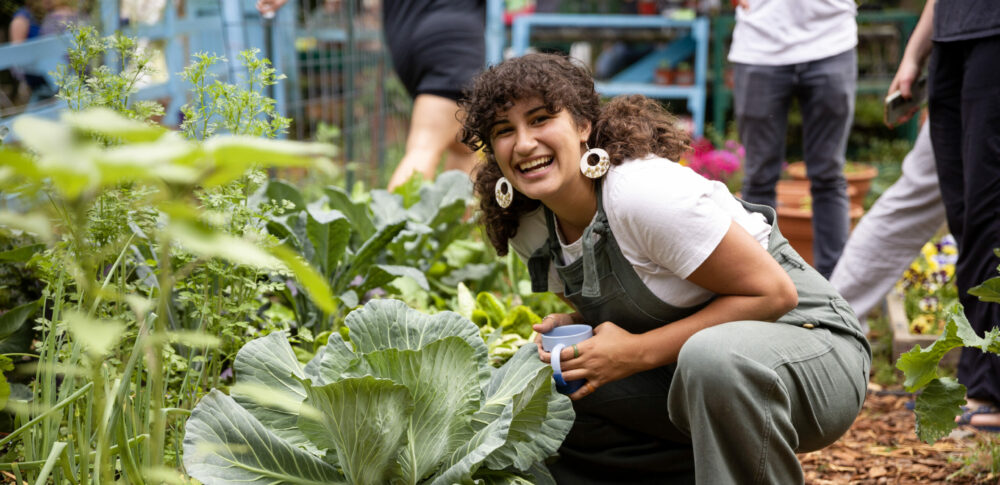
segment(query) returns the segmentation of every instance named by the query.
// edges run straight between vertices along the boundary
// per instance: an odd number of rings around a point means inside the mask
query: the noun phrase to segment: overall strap
[[[610,230],[605,212],[603,207],[602,178],[597,178],[595,182],[595,191],[597,199],[597,215],[594,220],[583,232],[583,262],[584,278],[581,295],[588,298],[596,298],[601,296],[600,283],[596,268],[595,245],[597,240],[595,236],[608,237]]]
[[[533,292],[544,292],[548,291],[548,277],[550,265],[554,257],[561,261],[561,249],[558,243],[558,239],[555,232],[554,216],[549,208],[542,205],[545,216],[548,235],[545,243],[540,247],[530,256],[527,264]]]
[[[590,225],[585,228],[582,237],[583,257],[583,269],[584,275],[581,296],[589,298],[596,298],[601,296],[600,281],[597,271],[595,248],[597,240],[596,235],[603,237],[609,237],[610,229],[603,206],[602,179],[596,179],[594,188],[597,199],[597,215]],[[547,277],[550,263],[554,259],[561,262],[561,249],[555,227],[555,216],[548,207],[543,206],[547,228],[549,235],[546,244],[536,250],[529,259],[528,264],[532,282],[532,291],[537,292],[548,291]]]

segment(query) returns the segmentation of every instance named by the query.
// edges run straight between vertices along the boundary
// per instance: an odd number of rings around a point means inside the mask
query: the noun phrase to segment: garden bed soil
[[[930,446],[916,437],[913,412],[904,407],[912,398],[908,395],[897,395],[876,390],[873,386],[868,393],[864,407],[851,429],[838,441],[823,450],[798,455],[808,484],[820,485],[837,484],[998,484],[1000,477],[988,475],[988,463],[975,467],[979,473],[978,477],[964,465],[973,455],[977,443],[990,439],[988,434],[960,429]]]

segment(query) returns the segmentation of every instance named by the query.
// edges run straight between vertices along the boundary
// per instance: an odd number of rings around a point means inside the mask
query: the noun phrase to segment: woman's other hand
[[[563,313],[553,313],[544,317],[540,323],[533,325],[533,329],[536,333],[535,340],[540,358],[545,362],[549,362],[549,352],[543,350],[542,346],[541,335],[552,331],[555,327],[577,323],[572,314]]]
[[[563,348],[560,356],[564,380],[569,381],[584,379],[587,383],[569,397],[574,400],[585,397],[601,386],[627,377],[647,369],[642,362],[639,343],[640,335],[630,333],[612,322],[608,321],[594,328],[594,337],[577,344],[575,351],[572,347]],[[543,361],[549,362],[549,356],[546,352]]]

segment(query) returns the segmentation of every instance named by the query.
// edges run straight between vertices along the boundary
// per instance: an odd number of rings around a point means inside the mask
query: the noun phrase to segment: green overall
[[[803,261],[778,231],[773,208],[742,202],[747,210],[762,213],[771,225],[768,250],[794,280],[799,294],[799,306],[778,320],[786,325],[754,321],[726,323],[700,331],[685,342],[677,363],[646,371],[603,385],[592,394],[574,402],[576,420],[550,469],[559,483],[801,483],[803,478],[795,453],[831,444],[851,425],[863,402],[870,361],[870,348],[851,309],[822,276]],[[678,308],[663,302],[647,288],[623,255],[609,226],[603,206],[600,180],[596,185],[598,214],[583,235],[583,257],[564,266],[552,213],[545,208],[549,239],[528,261],[534,291],[547,291],[548,265],[555,264],[568,299],[591,326],[610,321],[632,333],[643,333],[688,316],[704,307]]]

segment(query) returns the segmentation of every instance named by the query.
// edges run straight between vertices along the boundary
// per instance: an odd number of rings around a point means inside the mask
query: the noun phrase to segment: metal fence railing
[[[179,124],[179,107],[187,101],[188,85],[178,75],[196,53],[205,52],[226,56],[231,62],[217,65],[217,73],[223,80],[236,81],[238,52],[247,48],[258,48],[286,78],[269,94],[276,99],[279,112],[293,119],[288,136],[295,139],[324,139],[340,146],[340,161],[352,167],[352,173],[374,184],[381,184],[403,153],[411,101],[394,74],[382,41],[381,8],[379,0],[290,0],[273,21],[263,20],[250,0],[91,0],[82,21],[97,26],[104,36],[116,29],[140,39],[156,51],[161,73],[147,81],[136,98],[161,100],[166,105],[165,124]],[[25,113],[55,118],[66,104],[54,98],[43,100],[28,98],[15,102],[16,79],[2,75],[16,69],[47,73],[65,61],[70,37],[56,34],[38,37],[20,44],[0,43],[0,131]]]

